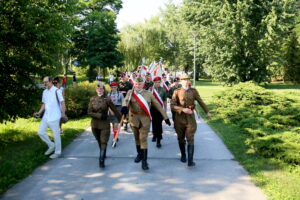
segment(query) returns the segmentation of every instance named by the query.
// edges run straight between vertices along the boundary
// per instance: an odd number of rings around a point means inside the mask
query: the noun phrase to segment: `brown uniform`
[[[196,121],[194,115],[195,114],[187,114],[182,111],[183,108],[189,108],[193,110],[195,107],[194,100],[198,101],[199,105],[203,108],[206,113],[210,112],[209,111],[207,107],[201,98],[197,90],[193,88],[189,88],[188,90],[182,89],[184,88],[180,88],[176,90],[175,90],[172,97],[171,103],[171,107],[172,111],[176,112],[175,119],[175,124],[174,122],[176,132],[178,136],[178,139],[179,143],[183,143],[186,136],[188,144],[193,145],[194,143],[194,135],[196,131],[197,127]]]
[[[140,145],[142,150],[143,149],[147,149],[147,140],[148,134],[150,127],[150,120],[146,113],[143,110],[139,105],[134,97],[131,97],[129,105],[129,122],[132,130],[134,134],[135,138],[136,145]],[[148,103],[149,107],[154,106],[162,115],[164,120],[169,118],[159,103],[155,98],[152,93],[143,89],[140,93]],[[127,94],[123,102],[123,106],[126,106],[130,96],[131,96],[132,90],[130,90]]]
[[[91,123],[92,131],[97,141],[98,141],[99,147],[105,149],[107,145],[108,139],[109,141],[110,131],[110,122],[108,118],[104,119],[100,119],[102,115],[107,115],[109,108],[116,114],[114,115],[118,118],[119,122],[121,118],[121,115],[114,105],[110,99],[110,98],[104,96],[98,97],[100,96],[93,96],[95,97],[91,97],[88,108],[88,115],[92,117]]]

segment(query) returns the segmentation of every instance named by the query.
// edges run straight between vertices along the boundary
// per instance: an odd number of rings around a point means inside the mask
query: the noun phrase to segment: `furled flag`
[[[145,76],[148,71],[148,67],[144,65],[140,66],[140,74],[143,78]]]
[[[132,85],[134,85],[135,79],[133,78],[133,74],[132,72],[129,78],[129,82],[130,81]]]

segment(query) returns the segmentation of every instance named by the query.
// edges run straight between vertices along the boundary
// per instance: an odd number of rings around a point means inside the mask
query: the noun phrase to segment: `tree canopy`
[[[59,65],[58,58],[59,53],[65,48],[68,38],[72,31],[72,18],[75,11],[76,4],[75,0],[66,1],[54,0],[49,0],[40,1],[36,0],[28,1],[22,1],[8,0],[6,1],[0,1],[0,63],[1,67],[0,82],[2,102],[0,108],[0,122],[7,120],[12,120],[19,116],[24,116],[33,111],[31,105],[38,102],[36,100],[37,91],[35,85],[34,77],[49,74]]]
[[[115,65],[120,65],[122,58],[120,54],[115,50],[118,41],[116,25],[115,21],[116,15],[122,6],[122,0],[34,0],[28,1],[6,0],[0,2],[0,63],[1,67],[0,82],[2,102],[0,108],[0,123],[20,117],[24,117],[33,113],[35,107],[40,104],[40,93],[36,86],[37,79],[39,80],[44,76],[57,74],[57,70],[62,68],[62,57],[67,56],[71,46],[78,47],[76,53],[82,64],[89,65],[92,69],[94,66],[111,67]]]
[[[243,1],[237,0],[184,0],[182,5],[176,6],[169,2],[161,11],[159,15],[150,20],[143,23],[126,27],[120,31],[121,41],[118,46],[124,57],[126,65],[136,65],[142,57],[147,57],[150,61],[157,58],[159,53],[169,65],[172,65],[185,71],[192,71],[193,63],[193,53],[194,47],[193,40],[194,36],[196,40],[196,62],[197,74],[204,72],[216,80],[231,84],[252,80],[256,82],[261,82],[270,81],[271,77],[276,75],[281,71],[286,73],[279,73],[284,76],[290,76],[289,80],[293,80],[290,75],[295,71],[299,78],[299,64],[296,62],[299,48],[299,38],[297,35],[296,21],[298,14],[297,0],[284,0],[280,1],[274,0],[267,1],[261,0],[247,0]],[[148,31],[156,25],[155,31]],[[160,33],[159,38],[156,32]]]

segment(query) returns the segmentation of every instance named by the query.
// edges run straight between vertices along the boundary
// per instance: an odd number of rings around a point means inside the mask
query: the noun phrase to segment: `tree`
[[[223,1],[219,0],[203,0],[201,1],[185,1],[185,19],[199,34],[205,60],[204,66],[214,79],[225,82],[230,84],[252,80],[258,82],[262,82],[268,80],[270,76],[269,66],[274,62],[283,63],[282,51],[282,47],[285,37],[293,24],[295,9],[295,0],[270,1],[258,0],[250,0],[238,1],[227,0]]]
[[[154,60],[158,61],[160,57],[166,58],[168,53],[167,52],[167,47],[168,43],[167,42],[166,33],[162,24],[158,16],[150,18],[151,19],[139,24],[126,26],[121,30],[120,35],[121,40],[118,45],[119,51],[123,54],[124,58],[124,63],[128,70],[134,69],[141,64],[143,56],[150,62]]]
[[[163,25],[166,32],[167,38],[169,45],[170,57],[165,59],[172,63],[173,63],[175,69],[182,69],[187,72],[193,65],[193,42],[191,33],[190,29],[187,25],[183,18],[182,11],[183,10],[171,3],[165,5],[165,9],[161,11],[160,16],[161,16]]]
[[[81,15],[81,19],[79,23],[76,31],[73,37],[74,46],[72,50],[72,54],[77,57],[80,67],[89,67],[88,74],[89,80],[91,81],[95,79],[97,73],[95,69],[99,67],[103,69],[108,67],[121,66],[122,57],[116,48],[119,38],[117,34],[117,30],[115,21],[116,19],[116,14],[121,7],[120,1],[107,1],[95,0],[93,1],[84,1],[83,4],[84,9],[82,9]],[[106,7],[108,6],[109,6],[116,10],[114,11]]]
[[[73,15],[76,8],[77,0],[60,1],[62,0],[35,0],[27,1],[7,0],[5,1],[0,1],[0,65],[1,65],[0,82],[1,91],[0,122],[3,122],[16,119],[18,117],[24,117],[33,112],[32,107],[39,103],[40,99],[39,93],[35,86],[35,76],[40,77],[46,75],[50,75],[60,64],[57,59],[60,51],[65,48],[69,36],[73,29],[72,22]]]

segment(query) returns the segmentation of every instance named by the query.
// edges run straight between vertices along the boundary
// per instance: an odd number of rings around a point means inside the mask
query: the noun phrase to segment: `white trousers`
[[[42,120],[39,127],[38,134],[41,139],[47,144],[49,148],[55,146],[55,154],[61,154],[61,141],[59,124],[60,120],[59,120],[48,122],[46,120]],[[47,128],[49,128],[52,130],[54,138],[54,142],[52,142],[47,134]]]

